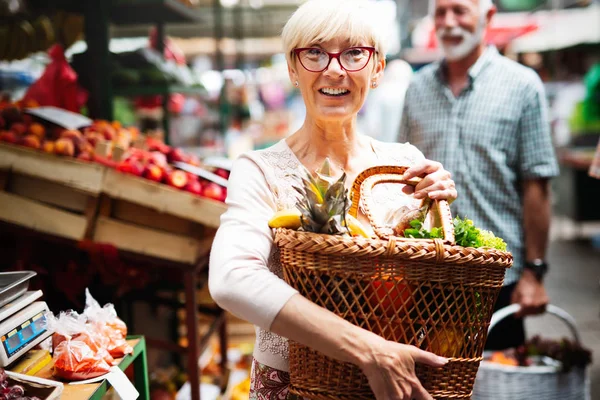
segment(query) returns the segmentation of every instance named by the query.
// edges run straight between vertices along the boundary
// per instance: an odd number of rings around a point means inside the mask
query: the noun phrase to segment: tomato
[[[383,278],[372,281],[369,286],[367,291],[368,301],[371,306],[375,309],[376,314],[382,314],[389,318],[397,316],[401,316],[408,313],[413,304],[412,297],[412,289],[409,283],[404,279],[400,277],[390,278]]]

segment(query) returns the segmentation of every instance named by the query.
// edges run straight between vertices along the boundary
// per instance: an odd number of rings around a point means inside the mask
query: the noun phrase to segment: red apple
[[[209,182],[203,189],[202,194],[205,197],[219,201],[223,201],[224,199],[224,188],[221,186],[213,182]]]
[[[183,189],[187,185],[188,181],[187,174],[183,171],[179,170],[175,170],[169,174],[167,181],[168,184],[174,187],[179,189]]]
[[[151,152],[150,162],[160,167],[165,167],[167,164],[167,158],[163,153],[156,151],[152,151],[154,152]]]
[[[169,153],[168,152],[167,158],[170,163],[181,162],[186,162],[189,158],[181,149],[177,148],[172,148]]]
[[[199,177],[196,175],[190,172],[186,172],[188,179],[188,181],[199,181]]]
[[[215,174],[220,176],[221,177],[228,180],[230,173],[228,170],[220,168],[217,168],[214,172]]]
[[[164,173],[162,168],[154,164],[149,164],[144,171],[143,176],[147,179],[157,182],[161,182],[164,178]]]
[[[0,131],[0,141],[1,141],[9,143],[17,143],[18,139],[15,133],[11,131]]]
[[[27,131],[27,127],[24,123],[18,122],[12,124],[10,130],[12,130],[16,135],[20,136],[24,135]]]
[[[188,192],[198,195],[202,195],[203,187],[202,189],[202,184],[197,180],[193,181],[189,181],[185,188]]]

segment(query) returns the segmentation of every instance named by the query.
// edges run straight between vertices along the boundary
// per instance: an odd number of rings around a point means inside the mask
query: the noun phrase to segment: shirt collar
[[[473,82],[490,63],[499,53],[495,46],[489,45],[473,66],[469,69],[468,73],[471,81]],[[446,59],[440,61],[437,67],[436,75],[442,82],[446,81]]]

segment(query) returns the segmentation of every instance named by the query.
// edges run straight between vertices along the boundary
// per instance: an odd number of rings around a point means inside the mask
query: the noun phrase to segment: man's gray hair
[[[493,6],[493,0],[479,0],[479,3],[480,9],[483,13],[487,13]],[[429,14],[431,15],[435,14],[435,6],[436,0],[430,0],[429,5]]]

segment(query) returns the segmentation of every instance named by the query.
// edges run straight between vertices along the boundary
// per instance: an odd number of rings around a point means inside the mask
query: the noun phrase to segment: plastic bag
[[[110,371],[110,365],[100,356],[93,351],[87,344],[82,341],[76,340],[65,340],[58,345],[54,352],[54,375],[61,378],[71,381],[88,379],[103,375]]]
[[[50,311],[46,316],[46,323],[48,331],[53,332],[52,339],[52,349],[54,350],[63,342],[69,340],[75,340],[83,342],[88,345],[93,352],[101,357],[111,366],[114,362],[114,358],[109,354],[108,347],[110,342],[108,338],[99,333],[94,332],[90,330],[87,324],[87,319],[85,315],[81,315],[76,312],[71,310],[66,312],[61,312],[57,318]]]
[[[29,100],[34,100],[41,106],[53,106],[65,109],[74,112],[79,112],[83,105],[87,104],[88,93],[78,84],[77,75],[71,67],[66,59],[62,45],[55,44],[48,52],[51,61],[40,78],[34,84],[30,86],[25,95],[23,101],[26,105]]]
[[[107,349],[111,356],[115,358],[123,357],[124,355],[133,353],[133,349],[127,342],[125,338],[127,333],[127,328],[124,322],[119,319],[113,305],[108,303],[103,307],[92,297],[88,289],[86,289],[86,305],[83,313],[87,316],[90,331],[95,332],[100,336],[108,339]]]
[[[103,323],[112,328],[119,331],[124,339],[127,335],[127,326],[117,315],[116,311],[113,304],[108,303],[101,307],[99,303],[92,297],[87,287],[85,292],[86,296],[86,303],[84,311],[84,315],[87,317],[88,321],[93,323],[96,322]]]

